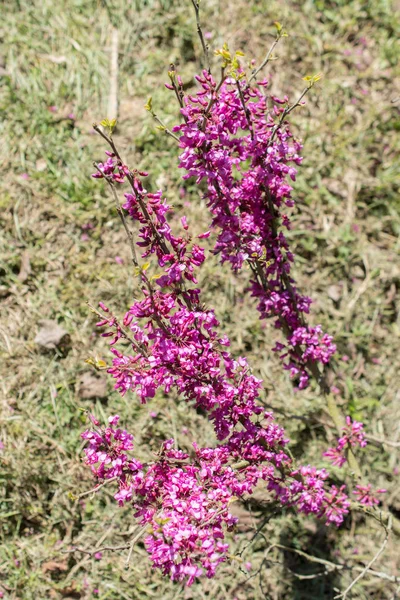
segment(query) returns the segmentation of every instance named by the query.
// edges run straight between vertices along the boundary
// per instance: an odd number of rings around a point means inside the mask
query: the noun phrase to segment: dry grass
[[[133,432],[143,455],[157,449],[164,436],[176,435],[184,448],[200,435],[204,443],[212,439],[207,423],[176,400],[159,396],[149,406],[139,406],[133,395],[121,400],[108,381],[108,398],[84,399],[79,396],[79,379],[89,369],[83,360],[92,355],[107,356],[84,301],[105,300],[121,314],[133,297],[135,282],[130,270],[124,237],[104,187],[90,179],[92,159],[102,157],[103,147],[91,132],[91,123],[107,116],[109,49],[112,25],[119,27],[120,115],[117,141],[131,163],[151,171],[151,185],[163,187],[179,213],[183,207],[199,231],[206,215],[196,186],[186,183],[184,198],[175,192],[182,185],[176,164],[177,148],[156,129],[142,107],[150,93],[157,111],[169,125],[177,119],[177,109],[162,84],[170,61],[178,65],[188,86],[199,67],[200,52],[190,2],[154,1],[121,2],[12,0],[3,2],[4,12],[0,29],[0,108],[2,120],[0,203],[1,398],[0,511],[3,544],[0,549],[0,588],[9,599],[76,598],[141,599],[330,599],[351,581],[351,572],[307,578],[321,568],[293,553],[275,547],[262,562],[269,545],[277,542],[335,562],[363,566],[375,552],[384,534],[375,522],[355,514],[338,532],[287,511],[270,520],[245,556],[252,566],[248,573],[235,559],[221,569],[219,577],[184,590],[153,572],[142,545],[136,547],[128,570],[124,565],[126,553],[103,552],[102,559],[61,553],[73,543],[86,548],[127,543],[133,524],[130,512],[115,507],[110,488],[78,501],[71,496],[91,488],[87,469],[82,466],[82,406],[103,417],[118,411],[125,426]],[[296,249],[299,283],[316,299],[312,318],[334,334],[339,350],[335,384],[345,411],[366,423],[367,431],[378,440],[392,440],[392,447],[375,440],[361,455],[364,470],[376,486],[388,488],[385,503],[396,514],[400,513],[398,477],[400,432],[397,376],[399,327],[399,149],[399,18],[390,2],[379,0],[368,3],[344,0],[223,2],[204,0],[204,30],[212,32],[211,46],[218,47],[224,40],[260,61],[273,37],[273,20],[283,21],[291,36],[277,49],[278,60],[268,69],[274,90],[297,97],[304,75],[321,71],[325,76],[302,110],[293,116],[296,129],[305,142],[305,160],[295,187],[299,200],[291,242]],[[200,275],[208,303],[216,308],[224,330],[234,341],[233,352],[246,354],[255,370],[265,381],[265,399],[277,412],[293,440],[291,450],[304,461],[323,466],[322,451],[333,435],[323,402],[314,389],[295,394],[271,352],[275,332],[260,324],[251,301],[244,295],[245,275],[237,279],[210,258]],[[237,507],[242,524],[232,541],[232,555],[247,544],[253,528],[272,512],[261,490],[256,503]],[[41,353],[34,341],[42,318],[54,319],[70,333],[71,343],[67,350]],[[395,584],[368,576],[351,591],[351,599],[395,599]],[[393,539],[375,568],[394,574],[399,561]]]

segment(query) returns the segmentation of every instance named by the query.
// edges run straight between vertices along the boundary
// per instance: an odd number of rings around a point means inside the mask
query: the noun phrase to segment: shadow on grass
[[[263,567],[259,574],[259,583],[264,599],[269,600],[332,600],[341,588],[341,580],[340,573],[333,571],[329,572],[325,565],[313,561],[297,552],[303,552],[303,548],[307,549],[306,554],[311,557],[331,562],[337,562],[334,552],[334,544],[330,541],[328,529],[322,525],[318,525],[313,532],[303,530],[299,539],[299,533],[288,527],[283,529],[279,538],[279,543],[274,549],[279,548],[279,557],[273,555],[274,546],[269,547],[266,537],[264,551],[266,555]],[[272,595],[268,588],[268,581],[271,575],[271,570],[275,565],[279,570],[279,582]],[[276,576],[272,579],[276,582]]]

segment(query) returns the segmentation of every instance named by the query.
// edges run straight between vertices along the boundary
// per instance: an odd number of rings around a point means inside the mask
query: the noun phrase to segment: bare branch
[[[343,593],[338,594],[335,598],[336,599],[342,598],[344,600],[347,596],[348,592],[353,588],[355,584],[363,578],[365,574],[371,572],[370,568],[383,553],[387,545],[392,526],[392,518],[393,517],[389,516],[389,521],[387,527],[382,523],[385,529],[385,538],[381,546],[378,551],[371,560],[356,578],[346,589]]]
[[[146,526],[141,528],[137,535],[136,534],[130,543],[130,547],[128,555],[125,563],[126,567],[128,567],[134,546],[139,539],[143,536],[147,529],[147,524]]]
[[[279,544],[274,544],[268,548],[267,554],[275,547],[290,552],[295,553],[305,558],[310,562],[317,563],[325,566],[328,572],[335,571],[352,570],[361,572],[359,576],[354,580],[353,584],[366,574],[395,583],[400,583],[400,577],[371,569],[372,565],[382,553],[386,546],[387,542],[387,538],[385,537],[384,545],[365,568],[356,565],[352,566],[336,563],[310,555],[300,550]],[[386,532],[389,532],[389,525],[386,529]],[[350,588],[348,588],[347,593]]]
[[[179,137],[174,134],[171,130],[167,128],[163,121],[160,119],[156,113],[153,112],[151,113],[153,117],[159,124],[162,128],[165,133],[171,137],[176,141],[179,143],[180,141]]]
[[[241,83],[237,80],[236,79],[236,84],[243,109],[245,114],[248,127],[250,132],[251,138],[253,141],[254,139],[254,133],[253,124],[251,118],[251,114],[249,109],[246,105],[242,90],[240,84]]]
[[[87,549],[78,547],[74,547],[70,549],[61,551],[63,553],[72,553],[79,552],[90,556],[95,554],[99,552],[108,551],[116,551],[130,548],[131,543],[118,546],[105,546],[97,548],[91,549]]]
[[[197,30],[198,34],[202,47],[206,62],[209,74],[211,71],[209,55],[208,47],[206,43],[204,38],[200,21],[200,0],[191,0],[195,11],[196,19]]]
[[[286,118],[293,110],[299,106],[302,100],[307,93],[311,88],[311,86],[307,86],[303,91],[296,102],[292,105],[284,110],[276,126],[273,128],[272,133],[268,141],[268,146],[271,146],[274,140],[275,136],[277,132],[282,126]]]
[[[135,267],[138,267],[138,263],[133,239],[133,235],[131,231],[128,226],[123,209],[119,201],[117,193],[113,182],[111,178],[104,175],[101,171],[96,163],[93,163],[95,167],[99,172],[106,180],[111,190],[115,204],[117,212],[120,218],[125,230],[129,243],[132,257],[132,261]]]
[[[96,547],[93,549],[88,548],[74,547],[70,549],[62,551],[65,553],[72,553],[79,552],[90,556],[95,554],[99,552],[108,551],[112,551],[112,552],[126,549],[130,549],[126,563],[128,565],[134,544],[143,536],[146,531],[148,526],[146,525],[140,529],[139,533],[134,536],[132,540],[128,543],[117,546],[110,546]]]
[[[252,74],[248,81],[248,85],[249,84],[253,81],[252,80],[256,78],[258,74],[266,65],[271,59],[272,55],[272,53],[282,36],[278,34],[276,38],[267,53],[264,59],[260,65]]]
[[[77,498],[79,499],[93,493],[94,494],[95,493],[104,486],[113,481],[117,480],[118,478],[119,477],[115,476],[111,478],[106,480],[102,483],[99,484],[90,490],[89,490],[78,495]]]

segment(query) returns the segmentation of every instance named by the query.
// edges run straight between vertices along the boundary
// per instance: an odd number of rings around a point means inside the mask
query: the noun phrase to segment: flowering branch
[[[161,390],[167,395],[173,391],[189,404],[201,409],[213,425],[217,446],[202,448],[195,442],[190,453],[179,450],[174,439],[165,440],[153,460],[145,464],[134,458],[133,435],[118,427],[119,415],[111,416],[105,428],[92,416],[92,426],[84,432],[86,461],[98,482],[114,482],[117,488],[114,498],[122,506],[128,502],[133,508],[154,566],[172,578],[190,585],[202,574],[213,577],[219,564],[229,559],[225,533],[234,529],[237,519],[229,512],[232,501],[250,496],[259,483],[279,504],[339,526],[349,512],[350,502],[343,486],[327,485],[328,471],[296,463],[287,447],[289,440],[259,399],[262,382],[254,376],[244,356],[235,358],[229,353],[230,340],[221,333],[213,310],[203,305],[196,272],[205,260],[205,251],[197,241],[210,236],[210,231],[200,234],[194,243],[186,216],[182,216],[180,233],[174,233],[167,218],[170,208],[160,190],[149,192],[144,183],[147,173],[126,166],[113,140],[111,122],[108,134],[97,125],[93,126],[111,148],[104,163],[96,163],[95,179],[106,179],[131,247],[132,259],[140,286],[139,295],[120,322],[101,301],[98,326],[108,329],[101,335],[111,339],[112,366],[108,369],[121,396],[132,390],[144,404]],[[290,222],[283,209],[294,205],[286,176],[295,179],[301,145],[289,131],[286,119],[318,77],[310,78],[308,85],[294,106],[273,96],[274,108],[269,112],[262,89],[268,83],[264,81],[251,85],[239,63],[240,51],[232,55],[226,44],[218,53],[222,58],[221,81],[217,84],[208,70],[196,77],[202,88],[194,95],[185,97],[181,80],[171,66],[167,87],[175,92],[184,121],[169,132],[181,146],[180,166],[186,171],[184,178],[194,177],[207,183],[206,199],[212,216],[211,227],[219,231],[213,251],[236,272],[247,262],[251,270],[250,292],[257,300],[261,319],[271,318],[286,337],[285,343],[277,342],[275,348],[291,376],[304,388],[313,374],[325,392],[329,391],[322,372],[336,350],[331,336],[305,322],[312,299],[299,293],[290,271],[294,259],[280,226],[290,230]],[[347,420],[344,433],[339,413],[336,423],[342,437],[327,456],[336,464],[346,459],[352,468],[353,446],[365,444],[361,424]],[[373,507],[379,502],[367,486],[358,485],[355,493],[361,505]],[[138,246],[143,260],[155,259],[162,272],[149,276],[150,261],[141,265],[135,251]],[[120,204],[116,186],[129,183],[124,203]],[[193,0],[201,43],[206,51],[199,20],[199,2]],[[139,225],[136,241],[128,225],[128,216]],[[156,117],[149,99],[146,108]],[[120,341],[126,342],[122,352],[117,347]]]
[[[200,289],[196,288],[196,270],[205,259],[204,249],[192,242],[186,217],[180,220],[185,235],[174,236],[166,218],[169,208],[160,191],[150,194],[140,180],[147,175],[130,169],[123,162],[112,138],[101,132],[112,149],[105,163],[97,163],[94,178],[105,178],[115,194],[114,186],[127,181],[131,186],[122,209],[140,224],[137,245],[142,251],[142,258],[156,257],[163,274],[148,278],[146,271],[149,265],[137,266],[142,298],[134,303],[120,323],[104,303],[100,303],[101,312],[94,310],[100,317],[99,327],[106,327],[114,360],[109,372],[116,379],[116,387],[123,395],[132,388],[143,402],[154,396],[159,387],[168,393],[174,388],[188,402],[202,408],[212,422],[220,444],[215,448],[200,448],[194,443],[194,453],[190,455],[175,448],[175,440],[167,440],[153,462],[144,465],[128,455],[133,449],[133,437],[125,431],[115,428],[119,417],[111,417],[105,429],[91,416],[92,428],[82,435],[90,443],[85,450],[87,462],[99,482],[116,478],[118,490],[114,497],[121,504],[132,503],[140,523],[151,527],[144,541],[155,565],[175,579],[191,583],[204,571],[211,577],[220,562],[227,560],[228,545],[222,542],[225,528],[230,531],[237,521],[228,511],[231,501],[252,493],[258,481],[262,481],[281,505],[296,507],[299,512],[312,513],[332,523],[341,524],[350,504],[343,487],[326,488],[327,471],[309,466],[296,466],[285,447],[288,442],[282,428],[275,424],[272,414],[265,411],[258,399],[261,383],[251,372],[245,358],[233,359],[227,349],[230,343],[227,337],[218,333],[218,324],[213,311],[202,306]],[[128,341],[135,353],[127,356],[115,347],[120,340]],[[208,237],[208,232],[197,237]]]
[[[278,228],[279,222],[289,230],[291,221],[281,211],[282,205],[292,206],[291,188],[286,181],[286,174],[295,179],[296,170],[290,163],[300,164],[301,159],[298,153],[302,145],[293,140],[285,120],[286,116],[299,105],[316,78],[305,89],[296,103],[281,109],[279,104],[288,102],[275,98],[274,115],[279,117],[278,121],[268,112],[265,98],[259,89],[267,83],[262,81],[252,88],[238,65],[237,53],[233,56],[225,46],[220,52],[224,60],[223,67],[230,69],[231,77],[223,81],[217,93],[217,84],[206,70],[197,79],[202,88],[197,94],[184,97],[185,106],[181,111],[185,119],[184,123],[173,128],[173,132],[179,132],[181,149],[180,165],[186,172],[184,178],[195,177],[198,183],[204,178],[208,184],[205,195],[212,217],[211,226],[220,231],[213,251],[221,255],[221,262],[229,262],[234,271],[238,271],[246,261],[255,277],[251,282],[251,292],[259,301],[260,318],[275,318],[275,326],[284,331],[288,340],[287,344],[277,343],[274,350],[279,353],[292,377],[298,377],[300,388],[306,387],[311,373],[315,374],[320,384],[328,391],[324,378],[318,368],[318,364],[327,365],[336,348],[330,335],[323,334],[320,326],[312,327],[306,324],[304,316],[309,310],[311,299],[299,293],[290,274],[290,266],[294,259],[284,235]]]

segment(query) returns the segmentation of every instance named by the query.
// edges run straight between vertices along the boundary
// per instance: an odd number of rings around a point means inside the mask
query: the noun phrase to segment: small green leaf
[[[317,73],[319,74],[312,75],[308,75],[304,77],[303,76],[303,80],[307,82],[309,86],[310,87],[311,87],[318,81],[322,78],[322,73]]]
[[[100,125],[108,130],[110,134],[112,133],[116,126],[117,122],[115,118],[111,120],[107,119],[103,119],[100,123]]]

